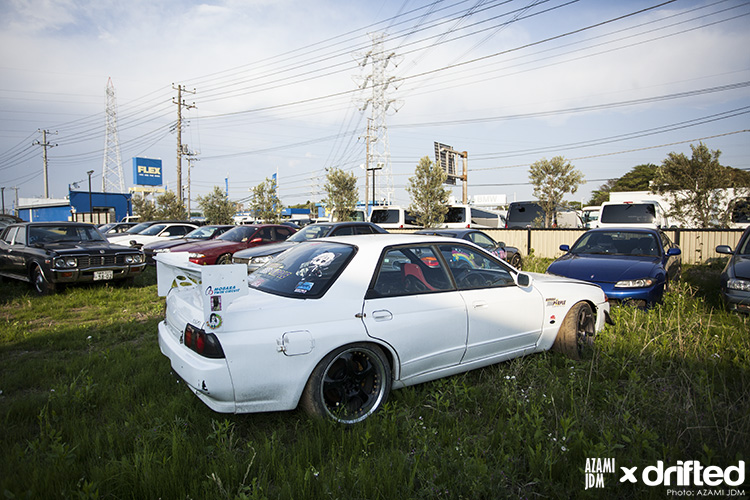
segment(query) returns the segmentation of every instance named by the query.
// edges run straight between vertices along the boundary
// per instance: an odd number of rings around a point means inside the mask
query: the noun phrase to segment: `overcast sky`
[[[532,199],[527,167],[537,160],[562,155],[585,174],[587,183],[568,200],[587,201],[593,189],[643,163],[660,164],[671,151],[690,154],[690,145],[702,141],[711,149],[720,149],[723,165],[750,170],[750,1],[674,1],[532,0],[512,1],[338,0],[222,0],[199,2],[180,0],[5,0],[0,3],[0,186],[4,186],[7,207],[18,188],[19,197],[41,197],[44,191],[41,132],[48,129],[50,197],[61,198],[75,182],[84,191],[90,169],[95,192],[101,190],[106,126],[106,87],[111,77],[117,101],[118,134],[125,187],[133,186],[132,156],[163,159],[165,181],[171,190],[176,186],[176,85],[195,91],[182,97],[195,108],[184,109],[183,143],[197,155],[191,174],[192,199],[228,182],[231,200],[247,199],[251,188],[278,171],[280,197],[285,205],[321,199],[326,169],[336,167],[357,174],[363,199],[367,125],[373,113],[373,39],[382,37],[382,49],[392,57],[374,80],[390,82],[380,99],[389,104],[384,120],[387,127],[370,151],[389,145],[393,203],[409,204],[405,187],[420,157],[434,158],[434,141],[468,152],[469,195],[505,194],[509,201]],[[183,185],[188,163],[183,159]]]

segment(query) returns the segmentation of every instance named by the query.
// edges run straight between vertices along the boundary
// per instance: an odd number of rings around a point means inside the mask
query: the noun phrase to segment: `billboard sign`
[[[445,184],[455,185],[457,173],[456,171],[455,156],[453,152],[452,147],[447,145],[436,142],[434,144],[436,162],[447,175]]]
[[[162,185],[162,160],[158,159],[153,159],[138,157],[133,157],[133,177],[135,185],[142,185],[155,186]]]

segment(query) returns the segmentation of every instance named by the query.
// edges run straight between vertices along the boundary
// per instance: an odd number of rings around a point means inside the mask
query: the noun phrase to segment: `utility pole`
[[[18,187],[14,187],[12,188],[15,192],[13,215],[19,216],[18,215],[18,210],[19,198],[18,193],[19,189]]]
[[[365,137],[366,141],[366,151],[365,174],[365,185],[364,196],[365,214],[368,215],[369,213],[369,182],[370,162],[371,124],[372,118],[367,118],[367,132]],[[374,201],[374,192],[373,194],[373,203]],[[373,178],[374,176],[374,169],[373,171]],[[373,187],[374,185],[374,178],[373,180]]]
[[[3,186],[4,187],[0,187],[0,192],[2,196],[2,214],[4,214],[6,213],[5,208],[4,193],[5,187]]]
[[[191,171],[194,161],[199,161],[198,156],[199,152],[188,151],[184,154],[187,158],[188,165],[187,178],[187,217],[190,221],[191,211]]]
[[[42,133],[42,141],[36,140],[31,145],[38,145],[43,147],[43,163],[44,185],[44,197],[49,198],[48,166],[47,148],[56,147],[58,144],[51,144],[47,142],[47,134],[51,132],[41,129],[37,130]],[[57,131],[53,133],[56,135]]]
[[[177,186],[178,198],[181,203],[183,202],[182,183],[182,157],[187,151],[186,146],[182,144],[182,139],[181,135],[182,129],[182,108],[191,109],[196,107],[194,102],[191,104],[187,104],[182,97],[182,93],[185,92],[195,94],[197,90],[188,91],[181,85],[174,86],[173,84],[172,88],[177,91],[177,99],[173,99],[173,103],[178,105],[177,116],[177,122],[176,126],[177,136]]]

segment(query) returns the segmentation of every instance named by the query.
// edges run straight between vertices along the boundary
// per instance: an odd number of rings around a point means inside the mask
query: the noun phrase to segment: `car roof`
[[[97,226],[93,224],[84,222],[64,221],[41,221],[39,222],[20,222],[12,225],[17,226],[58,226],[62,225],[73,226],[80,226],[96,228]]]
[[[442,228],[438,229],[423,229],[415,232],[415,234],[428,234],[443,235],[447,234],[452,235],[463,236],[469,233],[476,232],[482,232],[476,229],[458,228],[453,229],[447,228]]]
[[[643,227],[632,227],[625,225],[621,226],[603,227],[589,229],[587,232],[644,232],[657,233],[661,231],[657,228]]]
[[[363,221],[340,221],[336,222],[317,222],[304,227],[317,226],[323,226],[321,225],[330,226],[335,226],[358,225],[363,225],[368,226],[375,225],[374,223]]]
[[[338,236],[328,237],[315,240],[319,242],[328,241],[353,245],[360,246],[385,248],[390,246],[403,245],[415,243],[431,243],[446,244],[446,238],[441,236],[401,233],[386,233],[384,234],[372,234],[360,235]],[[463,243],[471,245],[471,243],[462,239]]]

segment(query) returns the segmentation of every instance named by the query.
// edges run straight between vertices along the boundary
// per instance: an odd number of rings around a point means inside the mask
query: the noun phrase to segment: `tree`
[[[584,176],[581,172],[575,169],[573,165],[562,156],[557,156],[549,160],[545,158],[532,164],[529,170],[529,178],[534,188],[533,193],[546,213],[545,227],[551,227],[556,208],[562,204],[565,193],[574,194],[583,182]]]
[[[155,202],[148,199],[144,196],[135,195],[131,198],[134,215],[138,215],[141,222],[155,220],[157,219],[157,211]]]
[[[170,220],[183,220],[187,219],[187,212],[184,203],[178,199],[177,195],[172,191],[166,191],[166,192],[158,196],[156,200],[157,216],[159,219]]]
[[[277,189],[276,182],[266,177],[265,181],[253,188],[252,192],[252,196],[250,204],[250,209],[256,219],[275,223],[279,221],[282,208],[281,202],[277,195]]]
[[[719,161],[721,150],[709,150],[707,146],[701,142],[698,146],[691,145],[692,155],[690,159],[682,153],[670,153],[657,170],[653,185],[654,191],[664,196],[671,203],[671,208],[667,215],[684,224],[696,225],[702,228],[707,228],[716,224],[727,225],[730,214],[727,208],[729,201],[726,189],[735,188],[734,196],[745,193],[750,185],[749,176],[736,169],[722,166]]]
[[[614,182],[612,191],[649,191],[651,188],[651,183],[655,177],[657,172],[658,166],[653,164],[642,164],[634,167],[630,171]]]
[[[446,179],[446,174],[438,164],[432,162],[429,157],[425,156],[419,162],[415,169],[414,176],[410,177],[406,188],[412,199],[409,209],[415,216],[418,224],[428,228],[439,226],[444,221],[444,217],[448,210],[448,204],[449,190],[445,188],[444,183]]]
[[[613,189],[613,185],[616,183],[616,179],[609,179],[606,183],[602,184],[599,188],[593,191],[590,200],[588,201],[588,205],[595,206],[601,205],[603,203],[609,201],[610,193]]]
[[[236,204],[230,201],[223,190],[218,186],[214,186],[213,190],[204,197],[198,197],[197,202],[208,224],[231,224],[233,221],[233,216],[236,212]]]
[[[327,175],[327,183],[324,188],[327,196],[323,203],[331,214],[331,220],[347,221],[351,219],[351,213],[355,208],[358,201],[357,182],[356,176],[350,172],[348,174],[337,168],[331,168]]]
[[[618,179],[611,179],[592,192],[592,196],[588,204],[591,205],[600,205],[604,202],[609,201],[609,193],[612,191],[650,191],[651,187],[651,183],[655,177],[658,166],[653,164],[642,164],[635,167]]]

